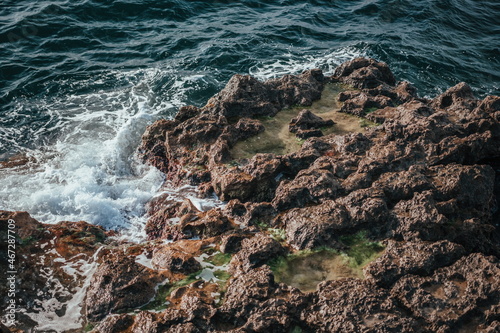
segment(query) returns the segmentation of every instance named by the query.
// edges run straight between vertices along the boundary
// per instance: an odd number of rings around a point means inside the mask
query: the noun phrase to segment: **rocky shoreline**
[[[500,97],[490,96],[478,101],[466,83],[458,84],[432,100],[419,97],[411,83],[397,82],[387,64],[361,57],[340,65],[330,78],[317,69],[262,82],[248,76],[235,75],[204,107],[184,106],[173,120],[159,120],[146,129],[139,151],[144,161],[162,171],[171,186],[197,185],[201,196],[215,195],[228,204],[205,210],[195,206],[191,200],[178,201],[162,195],[148,204],[147,242],[137,244],[116,240],[112,233],[83,222],[64,222],[54,225],[41,224],[23,212],[0,212],[0,224],[5,229],[9,220],[16,221],[18,240],[18,300],[17,331],[48,332],[319,332],[497,332],[500,328],[500,213],[497,205],[500,198]],[[294,115],[277,124],[274,145],[253,147],[247,142],[264,134],[283,111]],[[328,115],[337,113],[359,124],[347,133]],[[54,319],[44,327],[37,320],[50,312]],[[236,157],[235,149],[244,144],[249,157]],[[315,290],[305,289],[304,282],[319,281]],[[328,89],[338,92],[330,102],[323,92]],[[317,113],[319,103],[328,111]]]

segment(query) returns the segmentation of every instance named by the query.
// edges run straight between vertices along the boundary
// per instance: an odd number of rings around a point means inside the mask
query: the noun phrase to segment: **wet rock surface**
[[[9,244],[8,239],[15,239],[15,247],[1,248],[2,262],[2,267],[7,268],[0,270],[0,276],[4,281],[15,272],[15,292],[16,307],[23,310],[16,313],[17,321],[15,327],[11,327],[12,332],[31,331],[38,323],[37,319],[45,314],[49,318],[48,322],[65,321],[68,331],[81,329],[83,312],[82,305],[90,277],[96,267],[100,251],[107,242],[110,234],[100,227],[83,222],[61,222],[53,225],[41,223],[34,219],[26,212],[16,212],[0,211],[0,224],[2,239],[2,246]],[[9,295],[12,291],[7,283],[2,283],[0,287],[1,303],[6,304],[12,299]],[[8,250],[15,254],[15,261],[9,254]],[[71,309],[66,309],[70,304],[74,304]],[[13,230],[8,225],[16,225]]]
[[[121,253],[110,253],[103,258],[99,267],[93,276],[88,290],[86,296],[86,301],[87,317],[92,321],[97,321],[103,319],[107,314],[125,309],[131,309],[146,304],[155,294],[155,287],[163,278],[154,271],[135,262],[134,258],[132,258]]]
[[[431,100],[418,97],[416,89],[406,82],[398,82],[386,64],[370,59],[360,58],[341,64],[330,78],[316,70],[263,82],[248,76],[237,75],[203,107],[182,107],[174,120],[159,120],[146,130],[139,150],[146,162],[158,168],[174,186],[197,185],[201,195],[216,195],[227,204],[223,207],[201,210],[188,201],[173,200],[167,196],[159,197],[149,204],[150,218],[146,227],[149,242],[135,246],[123,243],[108,244],[96,258],[90,286],[86,291],[86,320],[94,324],[97,332],[496,332],[500,323],[499,200],[500,194],[500,97],[490,96],[478,101],[468,85],[461,83]],[[321,129],[332,124],[328,117],[317,117],[307,109],[290,121],[290,131],[307,133],[298,151],[285,154],[260,153],[248,158],[234,159],[231,150],[235,144],[266,131],[261,117],[273,117],[285,108],[296,105],[304,108],[320,98],[322,89],[330,83],[345,84],[345,90],[339,94],[340,112],[352,115],[354,121],[374,121],[361,133],[321,135]],[[363,252],[351,240],[363,234],[365,243],[385,244],[385,249],[378,257],[363,266],[364,278],[344,278],[320,283],[314,292],[303,292],[284,283],[277,283],[272,268],[274,259],[326,248],[337,253],[355,253],[363,263]],[[79,251],[91,257],[108,237],[104,232],[82,224],[63,224],[47,227],[21,214],[16,217],[23,225],[23,235],[39,241],[51,234],[57,238],[54,248],[72,255]]]

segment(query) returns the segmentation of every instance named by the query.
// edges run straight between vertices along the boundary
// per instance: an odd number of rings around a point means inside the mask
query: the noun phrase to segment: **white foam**
[[[216,282],[220,280],[214,276],[214,270],[209,268],[204,268],[200,273],[200,274],[195,277],[198,279],[202,279],[207,282]]]
[[[156,193],[154,197],[156,198],[162,196],[164,196],[166,200],[169,200],[181,202],[187,199],[191,202],[196,209],[201,212],[207,211],[213,208],[223,207],[227,203],[222,201],[213,193],[211,197],[203,198],[199,198],[198,188],[194,186],[186,185],[182,186],[178,188],[172,188],[168,183],[163,186],[162,190]],[[178,217],[169,219],[173,222],[179,221]]]
[[[163,182],[163,175],[154,168],[142,165],[134,154],[146,126],[161,116],[171,113],[174,108],[184,103],[188,83],[202,79],[204,75],[171,75],[170,70],[149,69],[130,72],[111,72],[104,75],[103,81],[118,81],[122,84],[115,89],[84,94],[71,94],[45,101],[20,101],[13,112],[22,112],[26,105],[37,103],[47,116],[47,124],[32,132],[32,137],[41,138],[49,132],[59,131],[58,138],[54,143],[26,153],[38,162],[25,166],[3,170],[0,174],[0,209],[15,210],[26,210],[34,217],[45,223],[53,223],[64,220],[73,221],[82,220],[108,228],[126,230],[123,236],[130,240],[140,241],[144,239],[145,203],[151,199]],[[175,77],[174,84],[168,89],[168,96],[158,97],[153,88],[157,83],[170,75]],[[99,78],[92,81],[78,81],[73,84],[83,87],[95,85]],[[0,139],[12,137],[8,135],[0,132]]]
[[[294,54],[290,52],[281,57],[257,65],[250,68],[249,73],[258,79],[265,80],[282,76],[288,74],[298,74],[306,70],[316,68],[321,68],[326,75],[331,75],[336,67],[342,63],[349,60],[366,55],[366,49],[353,46],[349,46],[334,50],[319,56],[315,55]]]
[[[201,264],[202,270],[199,275],[196,276],[197,279],[202,279],[207,282],[214,282],[221,281],[213,274],[218,271],[227,271],[229,267],[229,264],[225,264],[220,266],[217,266],[211,263],[206,261],[208,258],[212,257],[217,254],[221,252],[217,252],[209,256],[207,253],[203,253],[199,256],[194,258]]]
[[[153,269],[154,269],[152,265],[152,259],[147,258],[146,254],[144,253],[139,254],[141,255],[136,256],[136,257],[135,261],[140,264],[148,268]]]
[[[67,267],[72,273],[77,274],[84,278],[82,285],[76,288],[71,299],[64,303],[59,302],[55,297],[42,301],[36,300],[39,306],[36,313],[30,312],[24,312],[39,325],[36,326],[37,331],[47,331],[52,330],[56,332],[63,332],[74,329],[74,330],[81,329],[83,325],[82,312],[82,306],[86,291],[90,284],[91,279],[95,272],[98,266],[97,259],[99,253],[102,247],[97,250],[92,258],[88,261],[79,260],[79,266],[75,269],[68,265]],[[63,316],[56,315],[56,311],[61,309],[65,306],[65,312]],[[58,280],[49,275],[51,283],[57,282],[59,286],[61,284]],[[60,295],[62,290],[57,290]]]

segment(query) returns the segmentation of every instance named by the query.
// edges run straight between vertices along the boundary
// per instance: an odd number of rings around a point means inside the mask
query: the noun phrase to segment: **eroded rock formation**
[[[248,76],[234,76],[223,90],[202,107],[184,106],[173,120],[160,120],[147,128],[140,149],[144,161],[160,169],[174,185],[198,185],[202,195],[215,194],[228,204],[201,212],[188,201],[180,202],[160,197],[149,205],[150,219],[146,228],[150,241],[140,245],[108,244],[99,254],[91,285],[86,291],[86,319],[95,325],[94,332],[496,332],[500,326],[500,257],[498,200],[500,193],[500,97],[489,96],[482,100],[476,99],[470,87],[461,83],[431,100],[418,97],[416,89],[407,82],[398,82],[386,64],[361,58],[343,63],[330,78],[316,70],[263,82]],[[298,151],[283,155],[260,153],[249,159],[234,159],[231,152],[235,144],[265,131],[261,118],[274,116],[284,108],[295,106],[305,108],[320,97],[322,89],[329,84],[343,84],[347,88],[337,97],[343,103],[339,110],[377,123],[362,133],[319,135],[309,133]],[[303,292],[292,286],[277,282],[270,266],[278,258],[300,250],[311,250],[324,247],[347,254],[355,247],[349,239],[361,234],[369,241],[385,245],[385,252],[364,267],[365,279],[347,278],[320,283],[314,292]],[[56,251],[70,253],[76,248],[91,257],[106,237],[103,231],[84,224],[47,226],[18,215],[25,237],[33,237],[39,241],[54,234]],[[295,132],[319,131],[332,123],[306,110],[290,123]],[[162,306],[154,312],[148,309],[157,299]],[[86,232],[85,243],[75,229]]]

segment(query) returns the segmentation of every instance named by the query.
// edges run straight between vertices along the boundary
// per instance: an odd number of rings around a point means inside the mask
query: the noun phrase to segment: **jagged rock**
[[[362,189],[351,192],[350,194],[337,200],[341,205],[345,206],[348,213],[350,221],[354,222],[351,227],[355,230],[357,228],[365,228],[376,234],[378,229],[385,225],[389,217],[389,211],[384,193],[380,189],[374,188]]]
[[[243,115],[251,117],[256,116],[274,116],[280,109],[294,105],[309,105],[315,100],[320,98],[323,85],[323,74],[319,70],[305,71],[302,75],[298,76],[287,75],[280,79],[271,80],[266,82],[261,82],[250,76],[246,75],[236,75],[231,78],[225,88],[215,96],[209,100],[206,107],[212,112],[221,114],[228,118],[240,117]]]
[[[221,308],[221,311],[225,313],[237,323],[243,324],[246,320],[242,320],[239,318],[245,318],[255,309],[260,307],[264,301],[270,297],[277,288],[274,278],[271,271],[268,266],[265,266],[250,270],[248,273],[240,275],[233,280],[231,282],[226,292],[226,295],[224,303]]]
[[[413,316],[425,320],[432,331],[455,331],[463,327],[465,323],[476,323],[475,327],[470,328],[474,331],[484,319],[484,315],[487,310],[498,305],[500,301],[500,266],[497,258],[485,256],[481,254],[475,253],[461,259],[452,265],[436,270],[432,276],[424,277],[409,275],[401,278],[391,290],[391,294],[398,299],[406,308],[410,310]]]
[[[196,237],[207,238],[220,235],[227,231],[235,228],[236,226],[231,220],[224,215],[222,211],[213,209],[206,212],[199,213],[196,216],[186,215],[180,220],[179,227],[181,232],[188,238]]]
[[[352,230],[356,227],[356,222],[351,222],[349,216],[348,212],[344,206],[332,200],[328,200],[316,206],[301,208],[294,208],[285,213],[281,219],[281,223],[285,226],[287,242],[298,249],[314,248],[322,246],[333,247],[341,247],[338,243],[338,237],[343,231]]]
[[[340,235],[354,233],[365,228],[369,229],[376,234],[380,234],[379,229],[383,230],[388,218],[388,209],[383,195],[380,191],[366,190],[364,189],[353,192],[349,195],[338,200],[325,200],[321,204],[300,209],[296,208],[290,210],[280,217],[280,221],[285,227],[287,240],[290,244],[299,249],[312,248],[323,246],[338,248],[342,248],[344,246],[338,242]]]
[[[227,201],[233,199],[237,199],[243,202],[250,201],[254,202],[263,201],[270,201],[274,195],[274,192],[277,185],[277,177],[280,173],[282,166],[281,160],[272,154],[256,154],[247,165],[242,168],[235,167],[230,169],[222,167],[218,167],[213,170],[213,174],[212,185],[216,192],[222,200]]]
[[[252,269],[259,267],[271,260],[272,258],[276,258],[284,254],[285,250],[280,243],[266,235],[260,233],[249,239],[244,239],[242,242],[240,251],[234,255],[230,263],[230,269],[233,273],[242,272],[247,272]]]
[[[201,111],[200,109],[194,106],[190,105],[188,106],[184,106],[180,108],[175,117],[175,121],[180,122],[182,122],[194,117],[198,115]]]
[[[33,218],[26,212],[13,212],[0,210],[0,224],[1,228],[5,231],[4,235],[8,235],[7,234],[6,230],[8,230],[9,220],[13,220],[15,222],[11,224],[15,227],[12,234],[16,234],[19,238],[23,239],[32,238],[40,238],[45,230],[42,224]],[[2,245],[8,244],[7,242],[3,242]],[[7,240],[7,237],[4,238]]]
[[[223,253],[235,253],[239,251],[240,251],[242,241],[250,236],[250,234],[244,231],[240,230],[236,230],[233,232],[222,236],[220,246],[220,251]]]
[[[50,311],[56,320],[65,314],[65,303],[72,299],[74,294],[85,287],[85,281],[88,268],[96,263],[98,251],[104,244],[109,234],[101,227],[82,222],[62,222],[50,225],[41,223],[34,219],[26,212],[16,212],[0,211],[0,224],[2,240],[0,247],[0,257],[6,269],[0,270],[0,278],[6,281],[8,271],[7,250],[7,227],[9,218],[14,220],[16,236],[15,250],[16,259],[13,263],[16,273],[16,306],[23,309],[29,313],[38,313],[42,311]],[[20,324],[10,329],[14,332],[33,331],[39,323],[24,313],[18,312],[16,318]],[[2,283],[0,287],[0,302],[7,305],[9,292],[7,283]]]
[[[301,110],[297,117],[292,119],[289,125],[290,132],[295,133],[298,137],[303,139],[315,136],[322,136],[321,127],[328,127],[334,125],[334,122],[331,120],[326,120],[314,114],[308,110]]]
[[[314,300],[311,305],[302,311],[301,318],[311,331],[320,332],[361,332],[365,331],[378,332],[424,332],[428,331],[420,318],[413,318],[406,313],[405,309],[400,308],[395,300],[390,296],[389,292],[365,281],[354,279],[343,279],[343,280],[323,282],[318,286],[318,290],[314,293]]]
[[[133,257],[128,256],[122,252],[112,252],[103,258],[102,262],[93,276],[88,290],[87,290],[85,302],[88,320],[97,321],[103,319],[109,314],[118,310],[134,308],[145,304],[150,301],[155,294],[156,285],[164,279],[160,274],[148,268],[137,263]]]
[[[342,82],[350,85],[359,89],[369,88],[370,89],[374,88],[380,85],[387,84],[392,86],[395,85],[396,81],[392,73],[387,64],[370,59],[364,58],[357,58],[344,63],[335,69],[334,77]]]
[[[421,192],[432,189],[431,181],[423,174],[422,168],[411,166],[408,171],[394,172],[389,172],[382,174],[378,180],[374,182],[372,186],[383,190],[385,196],[393,205],[400,201],[411,199],[415,193]]]
[[[224,210],[226,214],[232,218],[235,222],[240,225],[240,228],[246,228],[250,226],[261,224],[269,224],[276,217],[277,213],[276,209],[270,203],[266,202],[254,203],[253,202],[241,203],[238,199],[229,201]]]
[[[63,221],[53,225],[46,225],[46,227],[56,238],[55,248],[60,255],[68,259],[74,256],[84,254],[91,258],[100,245],[101,247],[107,237],[106,233],[103,227],[90,224],[84,221],[74,222]]]
[[[436,109],[450,110],[453,112],[459,112],[463,110],[470,110],[476,107],[477,101],[474,96],[471,88],[464,82],[462,82],[449,89],[444,93],[438,96],[433,100],[431,105]]]
[[[341,93],[339,96],[339,100],[344,101],[344,102],[341,108],[341,112],[352,114],[360,117],[364,117],[370,109],[382,109],[388,107],[393,107],[396,103],[389,97],[381,95],[373,96],[363,92],[348,92],[346,93]]]
[[[147,208],[149,217],[145,227],[145,231],[149,240],[168,238],[177,238],[171,235],[172,229],[177,225],[180,218],[187,215],[195,215],[201,212],[192,204],[192,202],[187,199],[182,202],[169,198],[169,195],[165,195],[154,199],[149,202]]]
[[[188,253],[173,249],[168,246],[156,247],[152,256],[152,264],[155,268],[162,269],[167,269],[175,273],[180,273],[187,274],[195,272],[200,270],[201,266],[199,262],[195,259],[193,255]]]
[[[139,151],[143,161],[146,162],[155,167],[159,170],[166,173],[169,169],[169,164],[167,158],[166,149],[164,145],[167,131],[172,130],[179,123],[176,121],[166,120],[162,119],[157,121],[146,129],[145,133],[143,135],[141,144],[137,151]]]
[[[448,221],[446,217],[438,211],[432,191],[425,191],[420,193],[415,193],[412,199],[398,202],[394,208],[393,212],[397,217],[398,225],[395,231],[395,235],[402,237],[405,241],[418,240],[423,240],[436,241],[445,238],[446,225]]]
[[[498,215],[500,142],[500,97],[491,96],[478,101],[466,84],[459,84],[432,100],[419,98],[414,87],[407,82],[397,82],[386,64],[370,59],[358,58],[339,66],[331,78],[325,78],[319,70],[262,82],[248,76],[236,76],[202,108],[182,107],[174,121],[157,122],[145,134],[141,148],[144,158],[163,171],[174,184],[197,184],[208,195],[212,190],[228,204],[221,210],[215,209],[202,213],[190,208],[181,213],[181,205],[162,202],[152,211],[150,229],[172,239],[200,236],[203,242],[212,242],[207,237],[215,236],[218,249],[225,253],[235,253],[230,264],[232,276],[222,306],[215,307],[208,290],[216,285],[197,282],[174,291],[172,307],[159,314],[140,312],[128,330],[140,332],[255,331],[289,332],[298,328],[306,332],[401,332],[456,331],[459,327],[484,332],[496,330],[499,321],[498,294],[498,227],[495,219]],[[347,279],[320,283],[316,292],[305,294],[291,287],[275,283],[273,274],[265,264],[272,258],[287,253],[282,245],[258,230],[266,225],[285,229],[287,243],[298,250],[323,246],[344,249],[343,237],[364,231],[367,237],[388,244],[384,253],[364,269],[367,280]],[[319,129],[327,123],[305,110],[291,123],[291,129],[306,139],[299,151],[287,155],[259,154],[240,163],[232,163],[231,149],[236,143],[262,132],[263,124],[254,117],[273,116],[283,108],[294,105],[309,105],[319,97],[326,81],[341,82],[353,87],[339,95],[341,110],[382,124],[363,133],[323,136]],[[189,252],[182,261],[201,251],[178,241],[177,246],[167,251]],[[161,265],[175,271],[172,264]],[[172,216],[181,220],[172,224]],[[163,248],[156,252],[158,259]]]
[[[329,79],[318,70],[262,82],[248,76],[236,76],[202,108],[191,106],[181,108],[175,119],[158,121],[147,129],[139,150],[144,160],[160,169],[173,186],[188,184],[198,185],[203,195],[217,194],[221,200],[229,201],[226,207],[200,212],[188,201],[179,203],[161,197],[150,204],[147,231],[150,239],[165,238],[176,241],[165,246],[158,242],[126,247],[117,240],[108,240],[102,229],[82,223],[45,226],[21,213],[16,217],[22,225],[20,255],[27,255],[20,264],[22,272],[19,296],[29,310],[30,293],[49,283],[45,275],[38,274],[42,266],[53,267],[52,276],[62,281],[73,281],[62,267],[62,261],[79,252],[98,267],[87,294],[88,317],[93,320],[105,319],[99,327],[104,331],[141,332],[215,332],[234,331],[288,332],[300,329],[305,332],[416,332],[493,331],[497,329],[500,315],[498,286],[500,171],[500,97],[490,96],[481,101],[475,98],[470,87],[462,83],[431,100],[419,98],[410,83],[396,81],[386,64],[370,59],[356,59],[340,66]],[[296,152],[284,155],[258,154],[251,158],[232,161],[231,150],[235,144],[261,132],[264,126],[256,117],[273,116],[283,108],[294,105],[309,105],[319,98],[326,82],[346,83],[353,87],[339,95],[343,110],[382,124],[362,132],[308,138]],[[275,283],[273,273],[266,264],[271,259],[286,253],[285,248],[306,249],[324,246],[345,250],[344,239],[361,231],[368,238],[388,244],[386,251],[364,269],[367,279],[345,279],[320,283],[316,292],[305,294],[287,285]],[[169,308],[159,313],[136,310],[154,295],[154,287],[167,276],[174,281],[201,267],[192,258],[206,250],[235,253],[230,264],[232,276],[222,305],[215,306],[214,295],[224,286],[198,281],[173,291]],[[322,121],[306,110],[294,122],[293,128],[303,131],[302,136],[319,135]],[[286,236],[285,246],[260,231],[265,227],[283,228]],[[145,250],[156,268],[169,268],[163,272],[146,268],[134,259]],[[79,280],[69,285],[67,294],[53,296],[59,301],[67,300],[83,284]],[[128,307],[135,308],[137,315],[107,316]],[[96,253],[106,240],[114,245]],[[0,214],[0,226],[11,215]],[[46,262],[34,262],[45,252]],[[47,301],[52,295],[45,293],[42,298]],[[201,240],[181,240],[197,236]]]
[[[133,317],[128,314],[121,314],[119,315],[109,315],[94,329],[90,332],[99,333],[118,333],[127,331],[133,325],[134,321]]]
[[[460,245],[445,240],[436,242],[397,242],[391,241],[385,250],[383,255],[366,267],[364,271],[365,275],[370,279],[374,280],[377,284],[385,288],[391,287],[399,278],[410,274],[414,275],[427,276],[431,274],[438,268],[447,266],[453,263],[466,254],[465,249]]]
[[[488,221],[491,216],[492,209],[495,205],[493,192],[493,188],[495,176],[494,170],[488,165],[480,165],[466,166],[454,164],[450,164],[445,166],[441,165],[429,168],[429,172],[435,188],[434,196],[436,200],[443,201],[453,200],[456,204],[456,209],[447,215],[452,218],[460,218],[464,220],[475,217]],[[461,207],[468,207],[465,210]]]
[[[300,171],[292,181],[282,181],[276,191],[276,194],[273,200],[273,204],[279,212],[280,211],[296,207],[303,207],[308,204],[313,203],[317,203],[322,199],[332,199],[342,192],[342,188],[340,183],[333,173],[333,172],[327,169],[321,169],[314,166],[310,168]]]

